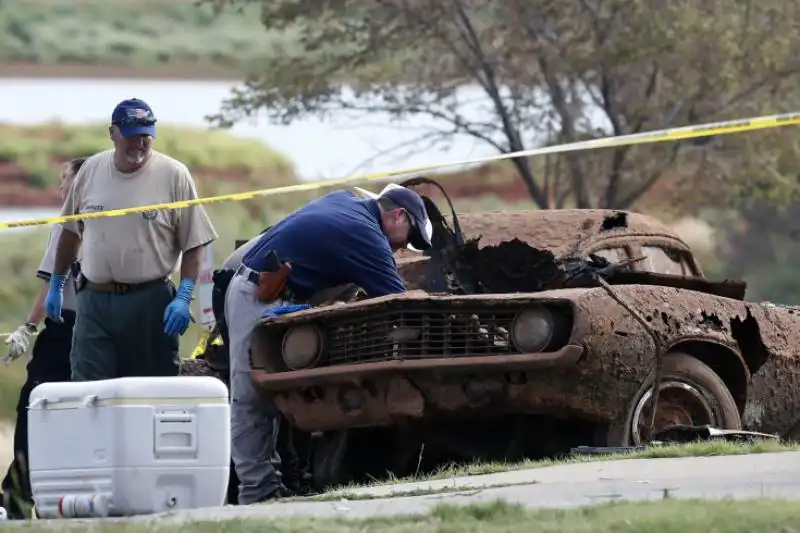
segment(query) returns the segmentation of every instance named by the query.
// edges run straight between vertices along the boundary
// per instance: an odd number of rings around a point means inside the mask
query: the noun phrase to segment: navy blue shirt
[[[375,199],[360,200],[350,191],[342,190],[330,193],[307,204],[270,228],[245,255],[242,261],[244,265],[256,271],[266,271],[265,257],[273,249],[282,261],[293,263],[288,285],[299,299],[307,299],[318,291],[346,283],[354,283],[364,289],[371,298],[406,291],[398,272],[392,250],[381,227],[379,206]]]

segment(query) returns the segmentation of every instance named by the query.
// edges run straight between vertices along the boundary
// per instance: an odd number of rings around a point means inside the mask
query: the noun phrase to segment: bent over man
[[[190,305],[202,258],[202,248],[218,237],[202,205],[187,208],[150,211],[115,217],[66,222],[58,244],[54,273],[45,303],[47,314],[53,320],[60,321],[64,284],[69,263],[81,248],[83,258],[77,293],[78,307],[71,357],[72,381],[109,379],[128,376],[177,376],[180,370],[179,337],[186,331],[190,318]],[[114,148],[89,157],[77,175],[61,213],[65,216],[197,198],[195,184],[185,164],[152,149],[156,120],[150,107],[143,100],[129,99],[119,103],[113,111],[109,132]],[[170,278],[180,258],[181,281],[177,293]]]
[[[249,352],[252,330],[265,313],[288,303],[303,301],[322,290],[347,283],[353,283],[363,288],[370,298],[405,291],[405,287],[397,271],[393,251],[410,244],[419,250],[430,248],[429,222],[422,198],[412,190],[398,186],[386,189],[379,199],[359,199],[352,192],[343,190],[330,193],[302,207],[266,231],[246,253],[226,292],[225,314],[230,340],[230,359],[232,455],[239,481],[239,504],[247,505],[286,494],[278,472],[280,465],[275,446],[278,430],[276,407],[264,398],[251,378]],[[275,270],[270,263],[276,257],[292,266],[284,288],[270,289],[264,281],[271,276],[260,274]]]
[[[24,325],[20,326],[7,340],[9,351],[3,362],[15,361],[27,352],[31,339],[43,317],[45,326],[34,342],[31,357],[28,363],[26,380],[21,389],[17,405],[13,444],[14,457],[2,482],[3,506],[7,511],[9,519],[29,520],[34,503],[30,484],[28,464],[28,405],[31,392],[39,384],[49,382],[62,382],[70,380],[70,355],[73,327],[75,320],[76,300],[72,272],[77,269],[77,263],[70,273],[68,281],[65,285],[62,316],[63,322],[58,324],[45,316],[43,302],[48,292],[49,282],[53,269],[56,248],[62,228],[59,224],[53,224],[47,248],[36,274],[44,282]],[[60,177],[59,192],[63,203],[76,174],[86,159],[78,158],[65,163]]]

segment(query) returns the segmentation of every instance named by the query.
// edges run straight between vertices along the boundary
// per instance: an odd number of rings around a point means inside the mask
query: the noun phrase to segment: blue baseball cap
[[[409,248],[418,251],[425,250],[431,248],[432,226],[426,210],[425,205],[420,195],[411,189],[395,184],[390,184],[377,196],[382,197],[387,197],[408,213],[412,228],[409,238]]]
[[[140,99],[134,98],[121,101],[113,110],[111,120],[111,124],[116,125],[120,130],[123,137],[128,138],[139,135],[148,135],[155,138],[156,134],[156,130],[155,125],[157,120],[148,104]]]

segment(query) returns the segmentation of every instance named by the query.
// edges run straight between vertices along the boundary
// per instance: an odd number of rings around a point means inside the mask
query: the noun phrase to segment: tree
[[[531,148],[548,141],[562,143],[611,134],[619,135],[791,110],[800,64],[791,43],[798,42],[798,0],[670,0],[337,0],[261,0],[263,25],[268,29],[295,35],[294,46],[279,51],[223,103],[220,113],[208,118],[213,125],[225,126],[264,111],[271,120],[287,123],[307,115],[389,113],[397,119],[423,115],[438,119],[443,128],[421,136],[430,145],[462,134],[478,138],[505,154]],[[784,199],[787,185],[764,168],[774,163],[744,134],[737,137],[666,143],[563,154],[559,172],[538,172],[526,157],[511,160],[534,202],[543,207],[583,207],[629,208],[663,178],[680,176],[695,192],[698,183],[712,184],[718,201],[764,192]],[[468,117],[464,98],[471,90],[488,107],[488,118]],[[220,10],[245,0],[209,0]],[[760,137],[761,141],[790,133],[784,128]]]

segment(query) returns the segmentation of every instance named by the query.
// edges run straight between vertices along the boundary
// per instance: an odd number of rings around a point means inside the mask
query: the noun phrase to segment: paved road
[[[305,515],[310,516],[362,517],[426,512],[439,503],[465,504],[493,500],[499,498],[533,507],[565,508],[621,499],[632,501],[662,499],[666,490],[673,498],[747,498],[767,496],[800,499],[800,452],[779,453],[701,458],[657,459],[638,459],[566,465],[479,476],[463,477],[419,483],[373,487],[347,491],[359,496],[335,501],[299,501],[275,503],[250,507],[227,507],[184,511],[158,517],[167,520],[223,520],[228,518]],[[141,517],[127,520],[148,520],[154,517]]]

